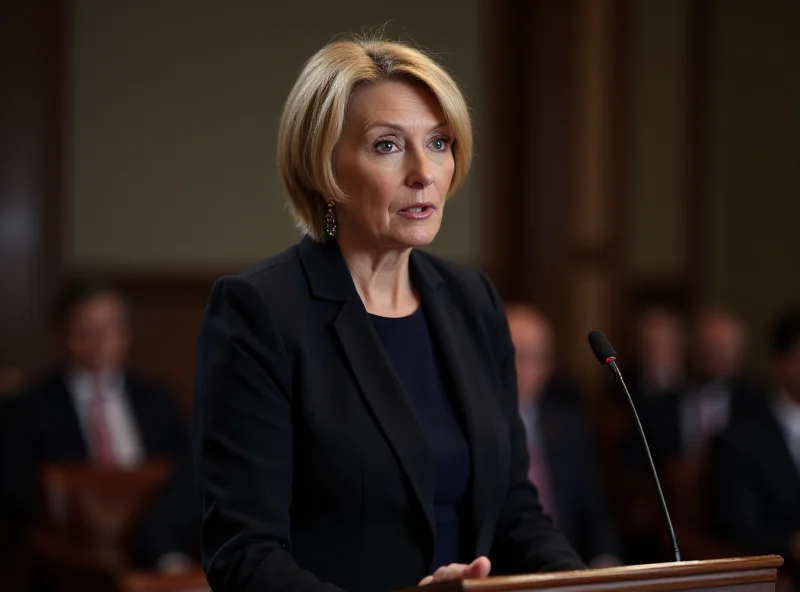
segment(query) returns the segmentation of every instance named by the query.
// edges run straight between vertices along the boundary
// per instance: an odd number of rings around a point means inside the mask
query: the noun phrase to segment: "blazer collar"
[[[429,525],[429,550],[431,554],[435,529],[433,502],[435,479],[433,459],[414,410],[372,324],[336,242],[316,243],[306,236],[298,247],[313,296],[344,303],[333,325],[364,397],[407,477]],[[471,485],[469,493],[473,534],[477,547],[482,548],[492,535],[488,515],[493,489],[498,482],[498,437],[493,427],[492,416],[486,397],[492,388],[479,371],[485,364],[464,329],[467,324],[459,308],[451,301],[441,274],[422,253],[412,250],[410,257],[410,272],[415,288],[419,291],[434,342],[443,363],[443,373],[454,396],[456,411],[463,421],[472,459]]]
[[[336,241],[331,239],[323,243],[316,243],[308,236],[304,236],[299,245],[299,252],[312,292],[316,297],[330,300],[344,302],[356,295],[355,288],[351,275]],[[430,265],[418,251],[412,250],[410,257],[411,274],[416,288],[422,292],[427,292],[437,288],[443,283],[443,279],[436,269]]]

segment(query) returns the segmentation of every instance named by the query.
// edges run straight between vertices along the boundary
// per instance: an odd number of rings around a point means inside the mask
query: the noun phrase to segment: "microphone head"
[[[616,353],[603,333],[598,330],[594,330],[589,333],[588,338],[589,344],[595,356],[602,365],[607,365],[612,361],[616,359]]]

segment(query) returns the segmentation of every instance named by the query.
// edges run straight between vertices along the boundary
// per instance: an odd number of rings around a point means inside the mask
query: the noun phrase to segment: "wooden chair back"
[[[132,469],[105,469],[82,463],[66,463],[52,464],[43,468],[40,475],[41,508],[37,522],[40,530],[48,533],[57,540],[85,549],[115,551],[128,555],[132,532],[147,506],[170,473],[171,465],[168,461],[151,461]]]

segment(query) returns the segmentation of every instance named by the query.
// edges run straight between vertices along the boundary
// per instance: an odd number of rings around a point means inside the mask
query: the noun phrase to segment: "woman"
[[[307,235],[299,244],[240,275],[219,280],[213,288],[200,336],[196,386],[196,458],[203,509],[202,548],[208,579],[215,592],[286,590],[391,590],[439,580],[504,573],[583,568],[581,561],[544,514],[528,479],[525,435],[517,413],[514,356],[500,298],[484,275],[414,249],[431,243],[439,229],[447,199],[463,182],[470,166],[472,138],[468,109],[456,83],[435,62],[414,48],[383,41],[339,41],[322,48],[305,66],[287,100],[279,133],[279,166],[293,214]]]

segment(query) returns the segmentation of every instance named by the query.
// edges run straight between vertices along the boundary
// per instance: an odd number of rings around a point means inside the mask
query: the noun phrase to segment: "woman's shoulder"
[[[214,290],[258,293],[260,299],[266,300],[270,305],[280,307],[280,303],[285,301],[290,302],[295,301],[307,289],[298,252],[298,246],[294,245],[280,253],[257,262],[241,272],[221,277],[216,280]]]
[[[299,246],[296,244],[287,248],[283,251],[270,257],[260,260],[238,274],[240,276],[256,283],[268,282],[271,280],[282,279],[296,271],[300,270]]]

